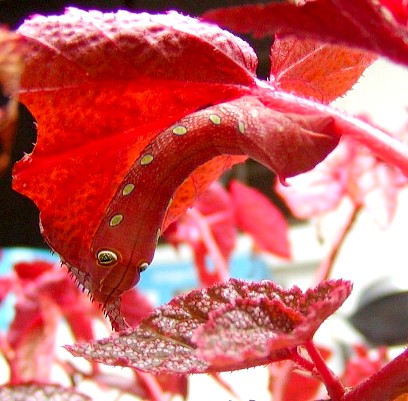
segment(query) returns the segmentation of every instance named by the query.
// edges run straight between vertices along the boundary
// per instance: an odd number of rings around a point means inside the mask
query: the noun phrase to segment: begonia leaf
[[[265,364],[290,357],[293,349],[311,339],[322,322],[338,309],[351,292],[351,282],[339,280],[324,281],[318,286],[303,293],[298,287],[286,290],[271,281],[264,281],[253,283],[231,278],[227,283],[216,285],[207,289],[193,291],[175,298],[169,303],[156,309],[151,315],[136,327],[119,333],[115,333],[109,338],[95,341],[91,343],[66,346],[69,351],[77,356],[82,356],[92,361],[112,365],[129,366],[139,370],[151,372],[193,373],[234,370]]]

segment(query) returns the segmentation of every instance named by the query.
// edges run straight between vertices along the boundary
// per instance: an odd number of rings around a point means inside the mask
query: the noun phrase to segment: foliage
[[[38,122],[38,140],[33,152],[14,166],[14,189],[32,198],[41,211],[42,233],[75,280],[71,280],[63,269],[46,263],[18,264],[10,275],[0,279],[0,301],[12,292],[16,297],[16,314],[8,332],[1,336],[1,349],[10,369],[10,383],[0,388],[1,396],[52,400],[59,388],[50,383],[51,365],[59,363],[74,384],[78,375],[145,399],[161,400],[166,392],[187,397],[187,373],[210,373],[225,387],[217,372],[270,364],[270,389],[276,399],[306,400],[318,397],[318,378],[333,401],[402,399],[408,390],[408,350],[391,360],[383,350],[371,361],[366,347],[356,348],[357,358],[350,361],[342,378],[335,376],[325,362],[328,352],[317,348],[312,338],[322,322],[338,309],[351,292],[351,282],[329,279],[333,261],[361,208],[370,209],[384,228],[393,218],[398,190],[408,182],[408,151],[400,134],[392,136],[373,126],[367,117],[349,117],[328,104],[347,92],[379,54],[407,65],[407,6],[403,1],[321,0],[242,6],[206,12],[201,21],[172,12],[165,15],[87,12],[71,8],[62,16],[33,16],[5,41],[0,37],[0,69],[14,72],[11,77],[1,75],[3,87],[19,78],[19,57],[14,54],[16,39],[24,41],[25,69],[21,81],[20,99],[30,110]],[[350,198],[354,208],[319,271],[316,288],[302,292],[299,288],[283,289],[271,281],[249,282],[228,278],[228,265],[238,228],[251,236],[259,249],[290,259],[288,227],[281,213],[260,193],[234,180],[227,190],[216,184],[209,186],[228,168],[249,156],[271,168],[279,177],[276,188],[296,216],[310,219],[334,209],[344,197]],[[187,241],[192,247],[202,288],[179,296],[154,310],[144,296],[132,287],[152,257],[160,234],[175,245]],[[271,70],[268,82],[255,77],[257,57],[249,45],[236,36],[204,20],[216,22],[235,31],[259,36],[276,35],[271,48]],[[65,346],[70,352],[90,360],[90,374],[48,351],[54,348],[58,322],[63,317],[78,344]],[[102,371],[97,363],[134,368],[126,385]],[[105,323],[104,312],[116,331],[107,338],[96,340],[94,322]],[[68,389],[66,399],[86,399],[78,391]],[[10,128],[0,131],[3,144],[10,144]],[[98,302],[93,304],[77,289],[75,282]],[[289,360],[302,374],[277,363]],[[312,169],[311,173],[292,178],[288,189],[286,179]],[[207,264],[210,255],[216,269]],[[9,113],[8,104],[0,118]],[[372,153],[360,149],[364,144]],[[17,93],[13,85],[9,95]]]

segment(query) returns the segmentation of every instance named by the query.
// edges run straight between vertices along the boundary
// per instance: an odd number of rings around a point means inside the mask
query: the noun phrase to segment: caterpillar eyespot
[[[140,274],[152,261],[164,218],[176,190],[197,167],[219,155],[247,155],[275,171],[280,177],[287,177],[308,170],[320,161],[336,146],[338,139],[321,133],[333,122],[330,118],[309,116],[307,121],[301,116],[283,114],[267,107],[255,97],[245,97],[200,110],[187,116],[159,134],[148,144],[139,157],[135,160],[109,204],[93,238],[90,251],[92,255],[97,255],[95,265],[88,268],[94,298],[105,304],[114,302],[124,292],[138,282]],[[314,128],[319,135],[313,136]],[[117,254],[109,249],[117,250]]]
[[[146,270],[149,266],[149,264],[147,263],[142,263],[139,267],[139,271],[142,272]]]
[[[107,266],[111,266],[117,263],[118,259],[118,257],[116,253],[112,251],[108,250],[102,250],[97,253],[97,259],[100,265],[104,266],[103,267]]]

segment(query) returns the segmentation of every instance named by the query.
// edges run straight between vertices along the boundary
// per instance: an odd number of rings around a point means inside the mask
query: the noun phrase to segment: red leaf
[[[376,59],[374,55],[344,47],[317,42],[313,40],[304,40],[292,37],[286,38],[276,37],[273,43],[271,55],[271,70],[270,79],[277,89],[295,93],[301,96],[315,99],[324,103],[328,103],[345,94],[357,81],[366,68]]]
[[[402,12],[402,0],[394,1],[395,5],[391,10],[398,20],[393,19],[387,8],[388,1],[377,2],[372,0],[320,0],[318,1],[307,1],[305,5],[300,7],[290,4],[278,4],[274,3],[258,5],[239,6],[206,12],[202,17],[206,20],[216,22],[225,27],[241,33],[253,33],[257,38],[277,33],[282,37],[288,35],[352,47],[366,50],[380,54],[400,63],[408,64],[408,48],[407,43],[408,31],[406,25],[406,8]]]
[[[153,372],[192,373],[233,370],[251,367],[290,357],[293,348],[310,339],[321,323],[341,305],[351,292],[351,283],[340,280],[325,281],[314,289],[303,293],[296,287],[289,290],[284,290],[270,280],[254,283],[231,279],[227,284],[220,284],[204,290],[197,290],[175,298],[168,304],[158,308],[136,328],[120,333],[115,333],[109,338],[96,341],[92,343],[65,347],[76,356],[82,356],[90,360],[111,365],[130,366],[138,370]]]
[[[10,278],[12,277],[0,277],[0,303],[4,301],[4,300],[7,296],[13,287],[13,280]]]
[[[14,271],[18,274],[19,279],[23,280],[32,281],[36,279],[48,271],[53,271],[54,265],[48,262],[39,260],[34,263],[32,262],[19,262],[14,265]]]
[[[28,106],[38,122],[38,139],[33,156],[27,157],[16,166],[14,187],[33,199],[41,210],[41,220],[46,238],[52,246],[68,263],[83,269],[94,261],[94,255],[89,262],[80,255],[79,249],[89,249],[95,231],[123,177],[145,147],[154,136],[184,115],[204,106],[233,98],[250,90],[241,85],[253,85],[256,59],[251,48],[240,39],[214,26],[200,23],[196,20],[173,13],[159,16],[121,12],[114,14],[89,13],[69,8],[65,15],[49,18],[38,16],[26,22],[19,30],[25,37],[30,52],[23,78],[21,99]],[[197,173],[194,197],[190,201],[225,170],[243,157],[222,156],[210,162]],[[177,199],[173,202],[176,208],[170,211],[171,221],[190,205]],[[191,180],[185,186],[191,193]],[[199,65],[199,69],[190,66]]]
[[[74,390],[65,388],[61,386],[53,384],[44,384],[26,383],[28,384],[5,385],[0,387],[0,398],[3,400],[19,400],[42,401],[91,401],[91,398]]]
[[[262,194],[258,191],[234,180],[230,185],[230,191],[235,208],[237,223],[241,230],[246,232],[253,237],[257,245],[262,249],[285,258],[290,258],[290,245],[288,235],[289,228],[285,218],[278,208]]]

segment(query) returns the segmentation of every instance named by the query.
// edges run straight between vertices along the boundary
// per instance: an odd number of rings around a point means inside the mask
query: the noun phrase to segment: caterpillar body
[[[89,269],[86,286],[96,300],[106,305],[117,301],[121,294],[138,282],[140,274],[152,261],[166,211],[176,190],[182,183],[198,166],[215,157],[223,154],[240,155],[247,155],[275,171],[281,179],[310,169],[335,147],[337,139],[321,133],[329,131],[332,121],[331,117],[308,117],[282,114],[267,107],[255,97],[244,97],[239,99],[207,108],[188,115],[155,137],[135,161],[115,193],[95,233],[90,250],[94,263]]]

